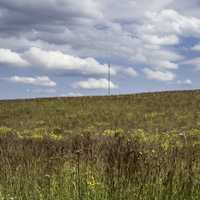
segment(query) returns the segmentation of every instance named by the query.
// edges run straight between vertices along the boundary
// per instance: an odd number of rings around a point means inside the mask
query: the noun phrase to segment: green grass
[[[0,199],[39,200],[66,200],[166,200],[171,199],[180,200],[195,200],[200,199],[200,91],[186,91],[184,92],[168,92],[106,97],[59,98],[27,100],[0,101]]]

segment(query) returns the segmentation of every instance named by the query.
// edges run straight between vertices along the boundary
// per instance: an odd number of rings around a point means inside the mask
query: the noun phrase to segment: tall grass
[[[0,200],[84,200],[195,200],[200,198],[200,91],[190,91],[188,92],[170,92],[123,96],[43,99],[15,101],[0,101]]]
[[[96,135],[91,133],[67,135],[61,139],[56,140],[44,135],[44,138],[23,138],[14,133],[1,134],[0,141],[0,199],[49,199],[60,200],[64,199],[85,200],[126,200],[139,199],[143,200],[150,199],[199,199],[200,197],[200,140],[200,131],[195,130],[182,134],[174,133],[155,134],[154,136],[142,130],[136,130],[128,134],[121,131],[113,130],[108,130],[106,134]]]

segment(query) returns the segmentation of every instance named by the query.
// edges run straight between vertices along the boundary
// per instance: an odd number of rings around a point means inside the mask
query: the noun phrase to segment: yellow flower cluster
[[[95,180],[94,175],[93,177],[92,175],[88,177],[87,180],[87,184],[89,187],[89,188],[93,189],[98,185],[100,184]]]

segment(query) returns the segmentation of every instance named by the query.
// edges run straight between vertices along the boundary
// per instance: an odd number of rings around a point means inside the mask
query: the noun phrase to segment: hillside
[[[0,199],[33,200],[125,200],[199,200],[200,194],[200,91],[182,91],[178,92],[171,92],[151,93],[119,96],[97,97],[57,98],[25,100],[0,101]]]
[[[161,131],[169,131],[174,129],[179,130],[187,130],[193,128],[200,128],[200,91],[196,90],[197,91],[187,91],[169,92],[151,93],[119,96],[103,97],[91,97],[57,98],[26,100],[22,100],[0,101],[0,126],[8,127],[16,130],[35,129],[33,128],[61,129],[63,133],[67,130],[78,131],[89,128],[99,131],[106,129],[116,129],[120,128],[124,130],[137,129],[143,129],[150,132]]]

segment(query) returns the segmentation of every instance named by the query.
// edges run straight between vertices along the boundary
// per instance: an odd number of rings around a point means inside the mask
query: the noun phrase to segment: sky
[[[31,98],[41,97],[60,96],[106,95],[108,91],[108,62],[111,66],[111,78],[110,85],[112,94],[121,94],[171,90],[179,90],[198,89],[200,85],[200,11],[200,0],[117,0],[29,0],[0,0],[0,99]]]

